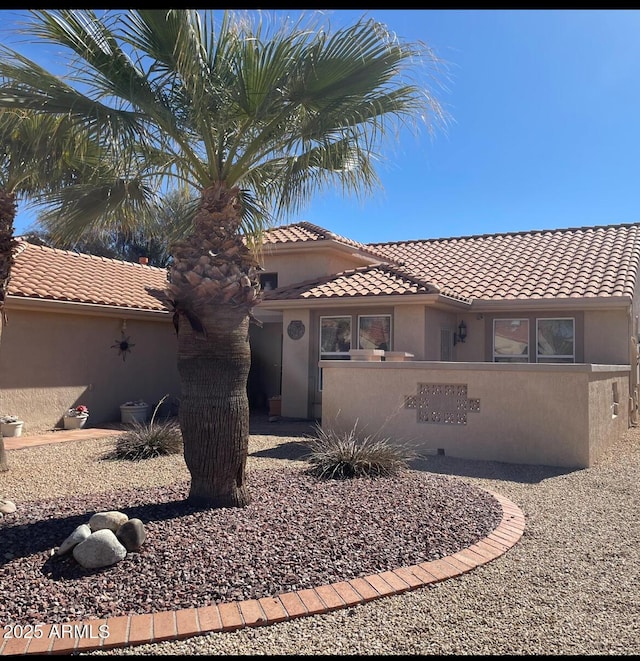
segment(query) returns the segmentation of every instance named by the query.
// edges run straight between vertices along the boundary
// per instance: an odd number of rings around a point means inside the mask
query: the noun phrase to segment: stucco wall
[[[425,338],[426,344],[424,355],[426,360],[438,361],[442,359],[441,352],[441,329],[450,329],[453,333],[456,323],[456,316],[455,312],[426,307],[424,311]],[[452,349],[452,359],[455,359],[456,354],[454,349]],[[418,356],[416,353],[416,360]]]
[[[458,314],[458,317],[452,321],[456,334],[458,331],[457,326],[462,319],[465,323],[467,328],[467,336],[464,343],[458,343],[455,347],[454,352],[455,360],[463,362],[482,362],[489,359],[485,354],[486,339],[485,332],[485,323],[483,314]]]
[[[426,359],[425,351],[426,347],[425,328],[425,305],[398,305],[393,308],[393,349],[396,351],[405,351],[413,354],[416,360],[421,360]]]
[[[589,414],[590,458],[592,463],[600,458],[610,443],[610,427],[619,427],[618,434],[628,427],[630,416],[630,408],[628,379],[612,378],[611,374],[592,374],[589,383],[589,399],[590,403]]]
[[[310,339],[313,335],[310,328],[310,310],[286,310],[283,315],[283,355],[282,378],[282,397],[281,412],[284,417],[299,418],[309,417],[310,379],[310,364],[309,359]],[[304,331],[301,337],[295,339],[290,336],[287,330],[292,321],[304,326]]]
[[[414,361],[401,363],[346,361],[342,362],[320,361],[324,371],[322,426],[342,431],[352,428],[357,420],[360,430],[409,444],[427,454],[440,451],[453,457],[577,468],[588,467],[601,453],[603,449],[628,428],[628,366],[566,365],[533,365],[478,363],[435,363]],[[405,398],[418,394],[419,384],[465,386],[467,391],[460,408],[451,400],[435,405],[428,403],[425,412],[446,415],[466,414],[466,424],[433,424],[418,421],[418,409],[405,407]],[[612,408],[614,382],[621,402],[615,415]],[[480,410],[471,410],[476,403]]]
[[[629,363],[629,337],[633,334],[631,320],[627,311],[622,310],[589,310],[584,312],[584,347],[585,359],[591,363],[608,364],[624,364]]]
[[[337,252],[329,249],[319,250],[315,246],[313,250],[298,250],[281,254],[270,252],[267,247],[263,252],[260,258],[266,272],[278,272],[278,286],[284,286],[340,272],[362,266],[363,262],[350,257],[348,253]]]
[[[176,358],[177,344],[174,328],[168,314],[152,319],[127,319],[125,334],[133,345],[125,360],[112,345],[121,338],[122,316],[98,316],[9,309],[8,324],[4,327],[0,347],[0,412],[18,415],[25,423],[23,434],[34,433],[61,426],[63,415],[68,408],[81,404],[88,406],[90,413],[88,426],[120,420],[119,405],[129,400],[142,399],[152,405],[169,393],[173,399],[179,397],[180,389]]]

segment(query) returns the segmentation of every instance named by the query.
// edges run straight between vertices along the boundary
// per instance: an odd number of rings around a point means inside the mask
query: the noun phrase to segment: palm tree
[[[80,136],[74,124],[66,117],[36,114],[30,110],[0,110],[0,334],[1,340],[3,327],[8,321],[5,307],[16,243],[14,236],[14,222],[19,198],[32,200],[37,196],[77,180],[81,169],[87,170],[95,165],[86,141],[87,136]],[[0,472],[9,469],[3,440],[0,436]]]
[[[147,257],[149,265],[164,268],[169,267],[171,262],[169,246],[175,239],[183,236],[189,231],[189,223],[192,218],[197,200],[187,199],[180,190],[166,192],[142,219],[146,221],[127,233],[116,227],[100,231],[96,234],[83,234],[70,240],[62,240],[57,237],[55,230],[55,220],[53,230],[48,230],[43,222],[37,221],[36,228],[29,229],[22,234],[22,238],[32,243],[65,250],[69,250],[126,261],[138,262],[140,257]]]
[[[259,302],[259,234],[282,214],[296,212],[309,202],[314,193],[329,186],[340,186],[345,193],[369,194],[379,183],[374,165],[383,140],[392,128],[415,127],[424,119],[429,128],[444,117],[432,92],[409,79],[419,63],[437,69],[438,60],[425,45],[402,43],[377,22],[365,18],[332,33],[318,13],[294,23],[270,24],[266,15],[223,12],[220,22],[211,10],[132,10],[98,15],[90,10],[33,10],[25,34],[70,50],[75,57],[67,77],[53,75],[10,48],[0,47],[0,108],[27,107],[37,112],[69,115],[106,147],[124,154],[143,154],[148,176],[167,187],[171,181],[200,197],[190,234],[174,243],[167,298],[173,308],[178,337],[178,365],[182,389],[179,413],[185,460],[191,475],[189,500],[210,507],[245,506],[250,500],[244,475],[250,430],[246,384],[250,363],[248,331],[252,308]],[[79,234],[88,222],[97,222],[98,215],[86,215],[86,188],[76,191],[73,186],[61,191],[59,211],[48,216],[48,225],[67,237]]]

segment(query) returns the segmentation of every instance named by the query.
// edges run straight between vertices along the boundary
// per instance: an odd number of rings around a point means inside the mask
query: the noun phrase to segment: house
[[[25,421],[23,434],[37,433],[62,426],[63,415],[71,406],[86,405],[90,411],[89,424],[94,425],[120,420],[119,404],[141,399],[152,405],[169,395],[163,406],[179,396],[179,381],[176,362],[177,343],[173,324],[161,294],[167,280],[166,270],[143,265],[39,246],[19,240],[6,304],[7,322],[3,329],[0,347],[0,413],[15,414]]]
[[[264,323],[262,329],[253,329],[252,341],[263,369],[261,383],[265,396],[280,394],[282,416],[322,418],[322,424],[347,430],[359,422],[373,432],[391,433],[425,452],[444,453],[462,457],[573,467],[588,467],[622,431],[635,422],[637,407],[638,269],[640,257],[640,223],[368,244],[362,244],[304,222],[271,230],[264,241],[265,297],[255,313]]]
[[[640,223],[364,244],[306,222],[269,229],[263,240],[262,302],[253,311],[263,326],[251,326],[252,365],[248,387],[251,407],[264,409],[271,398],[280,397],[282,417],[322,420],[322,424],[347,429],[358,423],[415,445],[421,451],[463,457],[573,467],[586,467],[637,418],[638,267],[640,258]],[[153,400],[178,391],[173,329],[160,295],[166,276],[163,270],[21,243],[10,287],[7,308],[10,315],[0,349],[0,408],[22,412],[28,402],[38,401],[49,425],[69,406],[83,402],[100,413],[94,422],[116,416],[118,401],[142,397]],[[135,347],[119,356],[118,339],[129,337]]]

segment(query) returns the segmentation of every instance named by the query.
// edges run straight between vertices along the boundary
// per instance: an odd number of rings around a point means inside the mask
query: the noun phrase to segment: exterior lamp
[[[459,342],[464,343],[467,336],[467,328],[463,319],[458,326],[458,334],[454,333],[453,338],[453,342],[454,346]]]

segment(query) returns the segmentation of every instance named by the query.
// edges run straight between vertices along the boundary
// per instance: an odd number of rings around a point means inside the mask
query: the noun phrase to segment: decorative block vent
[[[439,384],[417,383],[416,395],[410,395],[405,397],[404,409],[417,409],[417,422],[432,424],[445,424],[466,425],[468,412],[480,412],[480,399],[468,399],[468,384]]]

